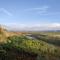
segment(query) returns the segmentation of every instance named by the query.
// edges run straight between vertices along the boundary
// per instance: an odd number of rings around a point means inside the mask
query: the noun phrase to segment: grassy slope
[[[59,59],[60,55],[59,52],[60,54],[60,48],[55,47],[57,46],[52,45],[40,40],[41,41],[37,40],[32,40],[28,39],[24,36],[12,36],[14,37],[9,37],[7,43],[6,43],[1,46],[5,48],[3,49],[9,49],[14,47],[15,48],[18,50],[22,50],[21,49],[25,51],[26,52],[38,54],[39,57],[41,54],[45,56],[45,58],[47,54],[47,58],[49,55],[51,59],[52,55],[56,60],[57,56]]]
[[[12,37],[10,37],[10,38],[6,39],[6,35],[3,34],[0,35],[1,38],[0,39],[3,40],[5,42],[5,41],[8,41],[2,45],[0,46],[1,48],[0,48],[0,53],[4,51],[5,54],[5,49],[8,49],[9,48],[9,49],[13,47],[16,48],[17,50],[21,50],[21,49],[27,52],[29,52],[29,53],[35,53],[35,54],[38,54],[40,56],[41,54],[44,55],[46,57],[47,54],[47,57],[50,56],[50,58],[52,57],[53,58],[54,57],[55,59],[54,60],[58,60],[56,59],[58,57],[59,58],[60,57],[60,54],[59,53],[60,53],[60,48],[57,47],[51,44],[45,42],[41,40],[31,40],[31,39],[27,39],[26,37],[23,36],[13,36],[14,34],[12,34]],[[50,40],[51,36],[57,35],[55,35],[60,33],[48,33],[48,32],[47,33],[40,33],[40,34],[47,34],[49,36],[44,38],[45,40],[48,38],[48,40]],[[48,58],[46,60],[48,60]],[[8,33],[7,33],[8,34]],[[51,59],[50,59],[51,60]],[[52,60],[53,60],[53,59]]]

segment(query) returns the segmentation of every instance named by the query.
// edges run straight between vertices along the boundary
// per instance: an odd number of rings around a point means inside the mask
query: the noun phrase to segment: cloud
[[[38,8],[33,8],[25,9],[24,11],[28,12],[32,12],[42,14],[46,13],[49,7],[47,6],[43,6]]]
[[[4,24],[9,28],[7,28],[8,30],[17,31],[37,31],[50,30],[60,30],[60,23],[44,23],[38,24],[38,23],[33,25],[29,25],[28,23],[28,25],[26,24],[14,23],[6,23],[8,24]]]
[[[55,12],[49,11],[50,7],[48,6],[42,6],[38,8],[33,8],[25,9],[24,11],[29,13],[42,15],[42,16],[53,15],[60,15],[60,12]]]
[[[42,14],[38,13],[38,14],[46,16],[49,15],[60,15],[60,12],[47,12]]]
[[[43,6],[39,8],[32,8],[26,9],[23,11],[29,11],[40,10],[45,10],[49,8],[48,6]]]
[[[3,8],[0,8],[0,12],[3,12],[9,16],[12,16],[12,13],[7,10]]]

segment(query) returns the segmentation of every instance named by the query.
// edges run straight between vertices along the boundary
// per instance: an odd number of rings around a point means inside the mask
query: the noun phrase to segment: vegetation
[[[47,57],[49,56],[53,57],[51,56],[58,57],[59,59],[60,55],[59,52],[60,54],[60,48],[57,47],[53,45],[47,43],[41,40],[40,41],[38,40],[34,40],[26,38],[26,36],[11,36],[13,37],[9,37],[8,36],[7,41],[6,43],[2,43],[0,46],[0,59],[3,59],[5,56],[5,59],[7,55],[8,57],[11,55],[8,55],[9,51],[10,51],[11,54],[11,50],[17,49],[15,50],[19,51],[23,51],[28,52],[31,54],[36,54],[38,56],[35,58],[40,59],[44,59],[42,58],[46,59],[46,55]]]
[[[47,32],[33,33],[34,32],[30,33],[24,33],[21,35],[20,35],[17,33],[18,34],[12,33],[12,35],[7,36],[9,32],[5,31],[7,30],[1,29],[0,30],[0,60],[60,60],[60,40],[59,33],[53,32]]]

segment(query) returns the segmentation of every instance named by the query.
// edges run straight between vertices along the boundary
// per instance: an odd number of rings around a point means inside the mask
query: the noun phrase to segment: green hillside
[[[0,59],[3,59],[3,57],[7,60],[8,60],[7,57],[9,58],[11,55],[12,57],[12,52],[11,52],[12,50],[14,52],[14,48],[17,52],[20,51],[18,52],[22,51],[26,52],[30,54],[36,55],[36,59],[35,57],[36,60],[41,59],[46,60],[50,59],[48,60],[54,60],[52,59],[57,60],[59,60],[60,58],[60,53],[59,55],[60,51],[60,48],[57,47],[51,44],[49,44],[41,40],[35,40],[37,39],[34,40],[26,38],[26,36],[11,36],[13,37],[9,37],[8,36],[7,41],[8,42],[0,44],[0,57],[1,55]],[[13,57],[14,60],[16,57]],[[12,59],[12,58],[9,59],[13,60]],[[22,57],[24,58],[23,55]],[[18,59],[20,60],[20,58]],[[14,54],[15,54],[16,53],[14,53]],[[23,54],[24,54],[24,53],[23,52]],[[14,56],[14,55],[13,54],[13,56]],[[28,57],[27,56],[27,58],[28,58]],[[17,60],[17,59],[16,58],[16,60]]]

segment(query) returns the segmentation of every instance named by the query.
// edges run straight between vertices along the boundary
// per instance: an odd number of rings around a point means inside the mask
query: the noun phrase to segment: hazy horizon
[[[60,30],[60,24],[54,23],[56,24],[45,24],[41,25],[43,24],[39,25],[27,25],[29,26],[25,25],[21,25],[23,24],[17,25],[1,25],[0,23],[0,27],[2,27],[10,31],[50,31],[54,30],[52,31]]]

